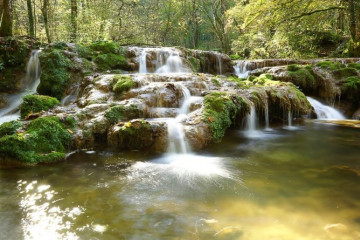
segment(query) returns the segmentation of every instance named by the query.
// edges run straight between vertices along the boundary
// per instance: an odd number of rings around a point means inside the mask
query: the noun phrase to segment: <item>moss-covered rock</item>
[[[291,82],[303,89],[312,89],[315,87],[316,83],[315,78],[313,74],[310,66],[306,66],[290,65],[287,68],[289,77]]]
[[[132,119],[137,118],[143,117],[143,112],[138,106],[134,105],[127,106],[119,105],[120,106],[115,106],[109,109],[105,114],[106,119],[110,121],[109,122],[113,124],[118,122],[120,121],[124,121]]]
[[[22,127],[22,123],[21,123],[18,121],[9,121],[11,122],[6,122],[0,125],[0,138],[6,135],[11,135],[16,133],[18,129]]]
[[[355,68],[347,67],[343,68],[342,68],[335,70],[332,72],[334,76],[338,79],[348,78],[349,77],[353,76],[357,76],[358,74]]]
[[[328,61],[321,61],[323,62],[319,62],[314,66],[320,67],[324,69],[332,70],[336,70],[338,69],[343,68],[346,66],[340,62]]]
[[[142,149],[147,148],[153,145],[154,141],[154,133],[150,124],[150,123],[144,120],[135,120],[128,122],[121,122],[117,125],[114,128],[109,134],[108,138],[110,142],[114,145],[121,147],[123,149]]]
[[[59,102],[57,99],[52,97],[40,95],[25,95],[27,96],[23,97],[23,102],[20,107],[21,117],[23,119],[30,113],[36,113],[42,111],[46,111],[56,106]]]
[[[232,124],[238,114],[242,111],[247,111],[248,107],[245,102],[241,97],[232,95],[230,96],[223,92],[213,92],[205,96],[204,100],[203,119],[204,122],[208,123],[212,134],[213,141],[218,142],[221,140],[225,133],[227,128]]]
[[[354,76],[350,76],[352,77],[349,77],[340,81],[342,95],[346,96],[346,100],[347,99],[353,102],[356,102],[360,100],[360,77]]]
[[[212,80],[211,81],[215,86],[220,87],[221,85],[218,79],[214,77],[210,79]]]
[[[72,137],[61,122],[58,117],[42,117],[44,118],[39,118],[31,122],[27,127],[25,132],[15,133],[11,135],[7,135],[0,138],[0,160],[4,162],[9,161],[19,162],[25,164],[35,164],[41,162],[49,162],[64,159],[66,151],[71,146]]]
[[[97,69],[101,71],[111,70],[112,69],[126,69],[128,68],[128,64],[125,56],[111,53],[107,53],[109,54],[102,54],[95,57],[94,61],[97,65]]]
[[[72,63],[70,59],[65,55],[63,51],[56,48],[47,48],[41,52],[39,56],[41,68],[42,69],[41,80],[37,90],[40,94],[55,97],[60,100],[63,97],[64,93],[69,85],[71,79],[70,68]]]
[[[113,86],[113,90],[117,96],[121,96],[121,94],[128,91],[132,88],[136,86],[135,82],[134,82],[130,76],[118,75],[112,79],[112,83],[116,83]]]

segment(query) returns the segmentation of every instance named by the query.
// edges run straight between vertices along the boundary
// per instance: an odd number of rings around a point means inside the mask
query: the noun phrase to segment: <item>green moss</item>
[[[221,86],[220,81],[219,83],[218,79],[214,78],[211,78],[211,82],[215,85],[219,87]]]
[[[67,50],[68,48],[68,47],[67,43],[63,42],[57,42],[53,44],[52,47],[60,50]]]
[[[295,64],[290,64],[292,65],[288,65],[287,68],[288,71],[297,71],[301,69],[301,67],[299,65]]]
[[[360,70],[360,63],[350,63],[349,62],[348,67],[353,68],[359,70]]]
[[[91,50],[103,53],[111,53],[118,54],[119,52],[119,48],[116,43],[109,41],[98,41],[90,44],[89,47]]]
[[[7,135],[0,138],[0,157],[7,159],[11,159],[27,163],[33,163],[54,161],[64,158],[66,149],[71,145],[71,136],[57,117],[42,117],[30,122],[25,133],[18,133],[11,135]]]
[[[29,113],[36,113],[42,111],[46,111],[52,108],[58,104],[59,104],[59,101],[55,98],[47,96],[39,95],[25,95],[27,96],[23,97],[23,102],[20,107],[21,117],[22,118],[24,119]]]
[[[117,133],[119,146],[120,146],[125,149],[143,149],[152,145],[153,141],[153,136],[152,129],[150,123],[144,120],[137,120],[131,122],[121,123],[119,126],[121,127]]]
[[[6,135],[11,135],[16,133],[18,129],[22,127],[22,124],[20,122],[16,121],[9,121],[11,122],[6,122],[0,125],[0,138]]]
[[[229,96],[223,92],[213,92],[205,96],[204,101],[203,120],[209,125],[212,135],[213,140],[216,142],[220,141],[224,135],[226,130],[232,123],[235,119],[237,115],[246,105],[242,98],[238,96]]]
[[[39,85],[37,90],[40,94],[55,97],[60,100],[63,97],[64,93],[68,86],[70,81],[70,77],[69,68],[72,62],[64,55],[62,50],[54,49],[48,49],[41,52],[39,56],[42,72],[40,85]]]
[[[350,77],[349,77],[340,81],[341,87],[341,91],[344,96],[351,101],[355,102],[359,101],[360,97],[360,93],[359,95],[360,89],[360,78],[356,76],[352,76]]]
[[[193,70],[193,71],[198,72],[202,71],[201,70],[201,64],[200,60],[194,57],[188,57],[188,60]]]
[[[74,117],[72,116],[67,116],[68,117],[65,117],[63,125],[65,127],[63,128],[72,129],[76,127],[76,121]]]
[[[116,76],[112,79],[112,83],[113,82],[117,81],[116,82],[113,86],[113,90],[117,96],[119,96],[123,93],[130,90],[131,88],[135,87],[136,84],[135,83],[130,76],[126,76],[122,75],[123,76]]]
[[[340,62],[326,61],[321,61],[323,62],[319,62],[315,65],[324,69],[335,70],[345,67],[345,65]]]
[[[296,85],[304,89],[308,88],[312,88],[314,87],[316,83],[314,75],[312,74],[312,70],[309,70],[309,68],[297,66],[298,65],[289,65],[287,69],[288,69],[288,74],[290,78],[290,81]]]
[[[337,78],[340,79],[349,77],[353,76],[357,76],[357,72],[355,68],[347,67],[343,68],[341,68],[333,71],[333,75]]]
[[[121,106],[115,106],[111,108],[105,113],[105,117],[113,124],[118,122],[132,119],[136,118],[143,117],[143,112],[139,107],[135,105],[125,106],[119,105]]]
[[[127,58],[123,55],[121,55],[110,53],[106,54],[102,54],[97,56],[94,60],[94,61],[97,65],[97,66],[100,71],[104,71],[118,68],[122,69],[126,69],[128,66],[126,59]]]

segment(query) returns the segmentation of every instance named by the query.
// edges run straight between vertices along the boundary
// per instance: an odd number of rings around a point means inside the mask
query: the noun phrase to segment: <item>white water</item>
[[[139,66],[139,73],[148,73],[147,70],[147,66],[146,59],[147,53],[146,49],[143,49],[140,54],[138,58]]]
[[[235,73],[238,77],[239,78],[247,79],[249,75],[250,72],[249,67],[249,61],[237,61],[236,65],[233,67],[235,71]]]
[[[323,119],[321,120],[327,119],[332,120],[345,119],[345,117],[338,111],[334,108],[331,107],[327,105],[325,105],[318,101],[310,97],[307,97],[307,98],[310,103],[314,108],[317,115],[317,119]]]
[[[250,110],[250,111],[246,118],[245,135],[246,137],[251,138],[259,138],[263,136],[264,135],[261,131],[257,130],[257,120],[258,122],[255,106],[252,104],[251,103]]]
[[[149,73],[152,71],[148,69],[152,67],[147,65],[147,56],[156,56],[156,59],[152,59],[152,62],[155,66],[154,72],[162,74],[167,73],[186,73],[191,72],[190,69],[183,64],[183,60],[180,56],[180,51],[176,49],[164,47],[165,48],[140,48],[134,47],[133,50],[137,52],[137,60],[139,64],[139,73]]]
[[[217,53],[216,56],[217,58],[218,72],[219,75],[222,75],[223,72],[222,67],[222,63],[221,54]]]
[[[172,118],[168,120],[167,119],[168,131],[168,140],[169,144],[168,149],[168,153],[173,154],[179,154],[177,153],[186,154],[190,152],[191,152],[189,144],[187,143],[185,135],[181,121],[185,118],[186,118],[186,114],[188,113],[190,104],[187,104],[191,98],[190,90],[183,85],[184,84],[178,83],[175,85],[180,88],[183,96],[183,102],[177,115],[176,118]]]
[[[40,82],[40,76],[41,72],[39,59],[38,56],[41,50],[33,50],[30,58],[27,64],[27,68],[25,80],[23,89],[18,93],[7,97],[8,105],[4,108],[0,110],[0,124],[9,121],[16,120],[20,116],[19,107],[22,102],[22,98],[26,95],[31,94],[35,92]]]

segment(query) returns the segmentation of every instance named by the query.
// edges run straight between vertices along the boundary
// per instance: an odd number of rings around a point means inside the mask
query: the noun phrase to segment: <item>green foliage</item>
[[[136,84],[135,83],[130,76],[125,76],[121,75],[123,76],[115,76],[113,79],[113,81],[116,81],[115,85],[113,86],[113,90],[117,96],[119,96],[123,93],[130,90],[131,88],[135,87]]]
[[[105,117],[113,124],[118,122],[121,121],[128,120],[141,117],[143,116],[143,112],[142,111],[138,106],[134,105],[127,106],[119,105],[120,106],[115,106],[111,108],[105,113]]]
[[[69,68],[72,62],[65,56],[62,50],[48,48],[40,53],[39,57],[42,71],[41,80],[40,84],[37,90],[40,94],[55,97],[60,100],[63,96],[66,89],[70,81],[70,77]]]
[[[240,55],[236,54],[232,54],[234,55],[229,55],[230,59],[235,61],[236,60],[242,60],[243,59]]]
[[[55,48],[61,50],[67,50],[68,48],[68,47],[67,43],[63,42],[57,42],[52,45],[54,49]]]
[[[6,122],[0,125],[0,138],[6,135],[10,135],[15,134],[18,129],[22,127],[22,124],[20,122],[16,121],[9,121],[11,122]]]
[[[95,57],[94,62],[96,63],[99,70],[104,71],[118,68],[122,69],[127,68],[127,64],[126,57],[123,55],[116,54],[112,53],[108,53],[106,54],[102,54]]]
[[[42,111],[46,111],[52,108],[58,104],[59,104],[59,101],[55,98],[47,96],[39,95],[25,95],[27,96],[23,97],[23,102],[20,107],[21,117],[22,118],[24,119],[29,113],[36,113]]]
[[[55,161],[65,158],[65,151],[71,144],[72,137],[66,130],[60,121],[57,117],[42,117],[30,122],[25,133],[18,133],[4,136],[0,138],[0,157],[7,159],[33,164],[33,163]]]
[[[245,103],[241,97],[237,96],[229,96],[223,92],[213,92],[205,96],[204,101],[204,107],[202,120],[208,123],[212,133],[212,137],[215,142],[219,142],[225,134],[226,130],[232,123],[236,117],[242,109],[244,107]]]
[[[119,52],[119,48],[116,43],[112,42],[104,41],[96,41],[98,42],[94,42],[88,46],[93,51],[95,51],[101,53],[109,53],[118,54]]]

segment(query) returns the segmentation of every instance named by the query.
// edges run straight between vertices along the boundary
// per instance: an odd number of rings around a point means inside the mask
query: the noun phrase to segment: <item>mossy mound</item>
[[[0,138],[0,159],[3,161],[10,161],[19,162],[23,164],[34,164],[42,162],[50,162],[64,159],[66,150],[71,146],[72,137],[68,131],[64,128],[64,124],[60,121],[58,117],[48,117],[39,118],[33,121],[27,126],[26,131],[19,133],[15,133],[11,135],[6,135]]]
[[[116,75],[111,81],[111,85],[113,85],[113,90],[117,96],[121,96],[121,94],[128,91],[132,88],[136,86],[135,82],[134,82],[130,76],[118,75]]]
[[[16,133],[18,129],[20,129],[22,127],[22,123],[21,123],[18,121],[9,121],[11,122],[6,122],[1,125],[0,126],[0,138],[6,135],[11,135]]]
[[[99,41],[88,44],[77,45],[77,51],[80,57],[84,58],[88,60],[96,63],[97,70],[101,71],[114,70],[114,69],[129,70],[129,66],[125,54],[125,50],[117,44],[113,42],[109,41]]]
[[[123,122],[119,123],[116,127],[118,128],[116,134],[117,142],[118,146],[124,149],[142,149],[150,147],[153,144],[154,140],[153,132],[150,123],[144,120],[134,120],[130,122]]]
[[[225,134],[227,128],[231,126],[237,115],[242,111],[248,111],[248,107],[244,100],[241,97],[232,95],[230,96],[223,92],[212,92],[204,97],[203,121],[209,125],[212,135],[213,141],[219,142]]]
[[[39,95],[25,95],[27,96],[23,97],[23,102],[20,107],[21,118],[23,119],[30,113],[36,113],[42,111],[46,111],[52,108],[58,104],[59,104],[59,101],[55,98],[47,96]]]
[[[322,68],[322,69],[335,70],[342,68],[343,68],[346,66],[340,62],[326,61],[321,61],[323,62],[318,62],[315,66]]]
[[[70,71],[70,67],[72,63],[70,59],[65,55],[63,51],[56,48],[47,48],[41,52],[39,56],[42,72],[41,77],[41,81],[39,85],[37,90],[40,94],[55,97],[60,100],[61,100],[66,90],[69,85],[71,76]]]
[[[344,67],[346,68],[342,68],[332,71],[333,75],[338,79],[340,79],[347,78],[352,76],[356,76],[358,75],[356,69],[354,68],[348,67]]]
[[[132,119],[137,118],[143,117],[143,112],[138,106],[134,105],[127,106],[119,105],[120,106],[115,106],[109,109],[105,114],[106,119],[108,119],[112,124],[116,123],[120,121],[124,121]]]
[[[103,71],[115,69],[126,69],[128,68],[128,64],[125,56],[111,53],[107,53],[109,54],[102,54],[95,57],[94,61],[97,65],[97,69],[101,71]]]
[[[350,76],[352,77],[349,77],[340,81],[341,86],[341,90],[342,94],[346,96],[347,99],[353,102],[356,102],[360,100],[360,77],[354,76]]]
[[[291,82],[303,89],[313,89],[316,85],[316,81],[311,68],[310,66],[305,66],[293,65],[289,65],[287,68],[288,72],[287,72]]]

